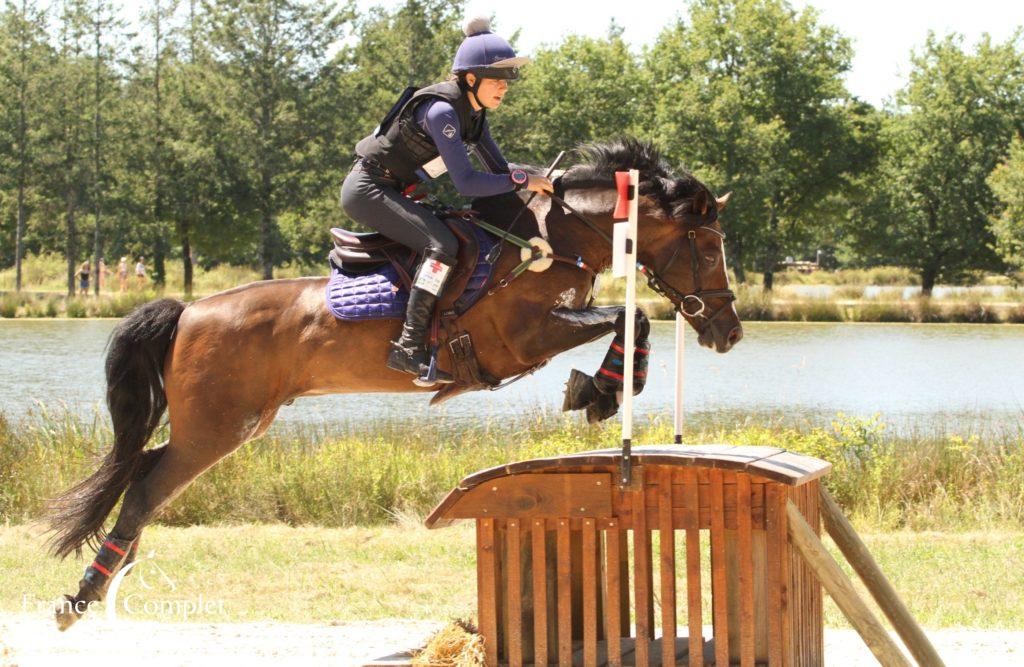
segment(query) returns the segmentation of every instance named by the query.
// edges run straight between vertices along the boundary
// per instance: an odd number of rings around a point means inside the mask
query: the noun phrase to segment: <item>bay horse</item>
[[[142,529],[194,479],[244,443],[266,432],[281,405],[298,397],[334,393],[431,391],[413,384],[408,375],[385,368],[389,342],[398,335],[400,320],[343,321],[331,316],[325,304],[326,277],[254,282],[185,304],[168,298],[144,304],[122,320],[112,332],[105,364],[108,401],[115,441],[96,472],[51,502],[51,551],[62,558],[86,545],[99,550],[74,596],[66,595],[55,611],[59,628],[66,629],[105,594],[110,578],[133,557]],[[525,238],[536,237],[544,225],[555,253],[578,255],[581,267],[558,261],[542,272],[527,271],[503,288],[493,289],[459,318],[459,327],[471,335],[480,367],[496,379],[512,378],[561,353],[614,331],[624,308],[589,306],[594,276],[612,263],[611,235],[616,197],[614,171],[640,170],[638,256],[652,287],[670,300],[698,332],[699,344],[726,353],[743,335],[728,284],[722,231],[717,218],[729,196],[718,199],[690,173],[673,174],[651,144],[628,138],[579,148],[581,161],[556,179],[554,197],[538,197],[524,210],[525,192],[474,200],[473,209],[497,228],[513,222],[512,233]],[[519,247],[510,247],[498,260],[491,276],[507,275],[520,262]],[[166,409],[169,415],[169,440],[158,447],[145,448]],[[123,494],[124,500],[111,531],[104,532],[104,523]],[[446,384],[438,395],[445,398],[468,388]],[[447,372],[450,362],[442,356],[438,366]]]

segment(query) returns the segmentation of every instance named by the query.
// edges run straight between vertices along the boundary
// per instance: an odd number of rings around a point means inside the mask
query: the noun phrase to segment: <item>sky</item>
[[[933,0],[926,1],[884,0],[790,0],[796,8],[812,5],[820,12],[822,21],[838,28],[840,32],[853,40],[855,55],[847,80],[849,90],[855,95],[878,106],[904,84],[910,68],[910,52],[924,43],[929,30],[942,34],[958,31],[971,46],[985,31],[998,41],[1007,40],[1018,26],[1024,26],[1024,0]],[[618,0],[517,0],[511,3],[483,0],[468,0],[467,12],[494,16],[499,32],[509,35],[517,29],[521,30],[517,47],[527,55],[541,44],[553,44],[569,33],[598,37],[605,35],[612,18],[624,29],[623,37],[636,49],[653,42],[662,28],[679,18],[683,1],[648,0],[629,3]],[[121,0],[125,16],[130,19],[150,0]],[[396,6],[403,0],[356,0],[361,9],[375,5]]]

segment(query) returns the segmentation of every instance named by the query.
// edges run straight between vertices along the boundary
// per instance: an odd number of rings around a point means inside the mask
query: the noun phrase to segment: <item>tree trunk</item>
[[[763,280],[763,291],[770,291],[773,289],[774,279],[774,270],[778,260],[778,217],[775,208],[770,208],[769,227],[769,235],[766,246],[765,261]]]
[[[743,248],[742,243],[738,242],[730,243],[727,249],[729,257],[728,263],[733,269],[737,282],[741,283],[745,283],[747,278],[745,273],[744,264]]]
[[[183,230],[181,236],[181,244],[183,268],[183,290],[185,299],[191,299],[193,290],[193,266],[191,254],[192,253],[187,226],[183,225]]]
[[[17,198],[17,214],[16,237],[15,260],[16,269],[15,282],[15,292],[21,292],[23,285],[22,262],[24,254],[25,218],[24,191],[25,187],[23,178],[19,176],[19,180]]]
[[[164,216],[162,194],[162,174],[163,142],[161,82],[162,47],[162,9],[161,2],[157,0],[155,4],[154,21],[155,52],[154,57],[154,139],[153,174],[154,196],[153,213],[157,231],[156,241],[154,245],[154,266],[153,277],[157,289],[162,289],[166,283],[166,274],[165,259],[167,252],[167,244],[164,238],[161,224]]]
[[[70,189],[66,194],[66,207],[67,229],[66,245],[67,267],[67,280],[68,296],[72,297],[76,294],[75,285],[75,276],[77,264],[77,233],[75,217],[75,213],[74,194]]]
[[[101,151],[100,145],[101,139],[101,45],[102,31],[99,13],[99,7],[97,7],[94,28],[95,43],[94,72],[94,166],[93,182],[94,190],[94,224],[93,273],[93,293],[98,296],[100,292],[99,264],[101,256]]]
[[[261,250],[262,276],[264,280],[273,280],[272,238],[273,228],[273,219],[272,212],[265,208],[261,213]]]
[[[926,266],[921,270],[922,292],[922,296],[931,297],[937,278],[938,271],[936,267],[932,266]]]
[[[21,40],[19,52],[20,71],[19,76],[19,116],[18,131],[19,157],[17,201],[17,213],[15,259],[16,270],[15,283],[15,291],[20,292],[23,286],[22,262],[24,257],[25,213],[24,195],[27,160],[27,125],[26,116],[27,94],[27,57],[28,53],[27,34],[27,23],[28,19],[27,2],[23,0],[21,4]]]

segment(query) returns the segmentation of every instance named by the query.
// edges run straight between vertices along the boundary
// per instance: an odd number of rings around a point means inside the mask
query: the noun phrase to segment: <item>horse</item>
[[[419,392],[437,389],[415,385],[408,375],[385,368],[389,341],[396,337],[402,322],[386,319],[352,322],[334,318],[325,306],[326,277],[259,281],[187,303],[165,298],[142,305],[117,324],[111,335],[105,365],[108,402],[115,442],[93,474],[50,502],[50,551],[61,559],[88,546],[98,550],[74,596],[66,594],[54,613],[61,631],[73,624],[92,603],[101,601],[114,574],[132,560],[143,528],[192,481],[244,443],[267,431],[281,406],[299,397],[334,393]],[[514,378],[539,366],[555,355],[621,329],[624,307],[593,307],[589,295],[598,273],[611,265],[613,213],[616,202],[615,171],[640,170],[637,258],[652,288],[669,299],[696,331],[700,345],[725,353],[743,337],[729,285],[719,216],[729,196],[718,198],[690,173],[674,174],[652,144],[628,138],[580,147],[580,161],[556,178],[554,194],[530,199],[518,192],[472,201],[474,213],[497,228],[510,227],[509,238],[546,236],[555,253],[576,256],[576,262],[553,262],[544,272],[528,271],[492,284],[486,295],[459,317],[458,329],[470,335],[478,367],[495,380]],[[519,249],[505,241],[491,276],[509,276],[521,262]],[[169,439],[158,446],[145,448],[166,409],[169,420]],[[441,387],[436,400],[480,387],[457,383]],[[111,531],[104,532],[105,522],[122,495],[124,499]],[[442,355],[437,366],[452,373],[451,359]]]

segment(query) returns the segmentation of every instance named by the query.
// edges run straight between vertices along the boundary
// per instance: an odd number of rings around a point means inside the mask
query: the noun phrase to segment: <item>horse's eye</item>
[[[706,255],[705,257],[705,261],[710,265],[714,265],[717,261],[717,257],[714,255]]]

